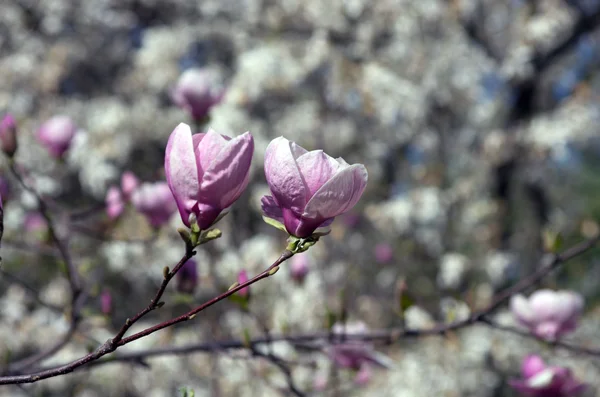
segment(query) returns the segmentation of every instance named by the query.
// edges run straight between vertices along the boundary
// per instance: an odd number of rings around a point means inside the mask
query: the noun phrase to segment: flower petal
[[[512,313],[521,324],[528,327],[532,326],[535,321],[536,315],[531,308],[528,300],[522,295],[516,295],[511,298],[510,303],[510,308]]]
[[[278,205],[274,198],[271,196],[266,195],[261,198],[261,208],[264,215],[268,218],[273,219],[281,223],[284,222],[283,218],[283,214],[281,209]]]
[[[197,196],[199,188],[198,173],[194,151],[192,136],[190,126],[184,123],[180,123],[171,134],[167,143],[165,159],[165,170],[167,181],[176,202],[184,224],[189,225],[189,215],[197,200]]]
[[[341,165],[333,158],[324,153],[322,150],[315,150],[301,155],[296,161],[301,174],[308,189],[306,200],[309,201],[310,199],[318,190],[322,186],[337,172]]]
[[[201,137],[194,139],[197,134],[193,136],[194,144],[194,152],[198,168],[199,181],[201,180],[204,173],[210,166],[214,160],[218,158],[220,152],[226,147],[228,140],[223,136],[212,129],[209,129],[207,133],[201,134]]]
[[[542,358],[536,355],[529,355],[523,359],[521,367],[521,372],[524,378],[529,378],[544,370],[546,366]]]
[[[349,210],[358,202],[366,187],[368,176],[366,168],[361,164],[355,164],[342,169],[337,173],[317,191],[307,204],[303,216],[309,218],[318,218],[325,219],[334,217],[343,213]]]
[[[289,208],[293,211],[298,214],[302,213],[306,204],[307,188],[296,162],[296,159],[306,152],[304,148],[282,137],[273,140],[266,149],[264,166],[266,179],[273,195],[282,208]]]
[[[529,303],[537,322],[550,321],[554,321],[556,313],[556,309],[560,304],[559,297],[555,291],[547,289],[542,289],[536,291],[529,296]]]
[[[254,143],[252,135],[247,132],[227,142],[225,139],[226,144],[210,164],[209,168],[205,169],[200,185],[200,190],[198,196],[198,201],[215,205],[221,209],[229,207],[234,201],[238,199],[245,189],[249,181],[249,172],[254,150]],[[202,141],[202,147],[209,137],[210,132]]]

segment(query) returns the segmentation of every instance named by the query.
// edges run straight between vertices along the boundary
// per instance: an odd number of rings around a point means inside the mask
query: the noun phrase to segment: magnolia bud
[[[5,154],[9,157],[13,157],[13,156],[17,149],[17,138],[16,134],[17,132],[16,123],[14,119],[11,114],[6,114],[0,123],[0,147]]]

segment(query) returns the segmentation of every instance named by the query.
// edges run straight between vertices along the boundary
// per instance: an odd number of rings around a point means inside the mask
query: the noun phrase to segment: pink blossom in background
[[[176,211],[176,205],[174,199],[168,186],[165,182],[158,182],[152,183],[144,182],[133,193],[131,199],[133,205],[137,211],[144,215],[152,226],[159,227],[168,222],[173,213]]]
[[[69,149],[71,142],[77,131],[77,127],[71,118],[63,115],[53,117],[42,124],[38,131],[37,136],[38,141],[47,149],[52,156],[59,158]]]
[[[14,117],[10,114],[6,114],[0,122],[0,148],[7,156],[12,157],[17,149],[17,128],[16,123]]]
[[[195,121],[202,121],[207,117],[211,108],[222,101],[224,94],[224,89],[219,85],[211,72],[205,69],[195,68],[184,70],[178,81],[171,93],[172,98],[175,104],[190,113],[190,114]]]
[[[110,219],[115,219],[119,217],[122,213],[124,209],[125,205],[121,192],[116,186],[111,186],[108,190],[105,200],[106,210],[107,214]]]
[[[357,226],[360,221],[360,215],[355,212],[348,212],[350,213],[343,214],[342,218],[341,218],[344,225],[349,228],[353,228]]]
[[[184,293],[193,294],[198,282],[198,277],[197,264],[196,259],[192,258],[187,261],[177,273],[176,277],[177,279],[177,290]]]
[[[304,253],[295,254],[290,261],[291,262],[289,266],[290,270],[290,274],[293,280],[297,282],[302,282],[306,276],[309,272],[310,268],[310,257],[308,253],[304,252]]]
[[[579,293],[571,291],[554,291],[546,289],[542,289],[534,292],[529,298],[519,295],[513,296],[510,302],[510,308],[519,323],[529,329],[534,335],[547,340],[554,340],[558,339],[562,336],[575,330],[583,310],[584,304],[583,298]]]
[[[246,270],[241,270],[238,274],[237,280],[238,284],[242,284],[248,281],[249,279]],[[244,298],[248,298],[250,294],[250,288],[249,286],[241,289],[237,292],[238,295]]]
[[[341,343],[334,343],[328,347],[327,352],[332,361],[339,367],[357,371],[355,379],[356,384],[365,385],[370,379],[372,375],[371,367],[375,366],[383,368],[393,368],[393,361],[388,357],[376,351],[372,343],[364,341],[350,339]],[[337,335],[354,335],[366,333],[368,330],[367,326],[361,322],[351,322],[346,324],[336,323],[332,329],[333,333]]]
[[[295,143],[280,137],[273,140],[266,149],[264,166],[265,174],[272,196],[264,196],[261,201],[264,216],[282,224],[290,235],[302,238],[310,236],[317,228],[328,226],[338,216],[351,210],[358,201],[366,188],[368,176],[366,168],[361,164],[350,165],[341,158],[334,159],[320,150],[309,152]]]
[[[26,231],[30,233],[44,231],[47,229],[47,223],[44,217],[38,212],[29,212],[25,217],[24,224],[23,226]]]
[[[508,382],[514,389],[526,396],[539,397],[569,397],[578,395],[586,389],[587,385],[575,378],[570,369],[564,367],[554,366],[547,366],[539,356],[533,355],[529,355],[523,359],[521,370],[522,379],[513,379]]]
[[[100,300],[101,312],[106,315],[110,314],[112,310],[112,296],[108,290],[104,290],[101,294],[100,296]]]
[[[183,222],[186,226],[190,227],[190,215],[194,214],[201,229],[209,228],[222,211],[232,205],[241,195],[248,185],[250,166],[254,150],[254,143],[252,135],[248,132],[234,138],[226,137],[210,129],[207,133],[192,135],[190,127],[186,124],[180,123],[172,133],[167,144],[165,160],[165,170],[168,184],[174,196]]]
[[[135,190],[136,190],[140,183],[138,179],[133,172],[127,171],[122,174],[121,179],[121,190],[126,199],[129,199]]]
[[[383,264],[391,262],[393,259],[394,254],[393,249],[391,245],[387,243],[380,243],[375,246],[374,252],[377,262]]]

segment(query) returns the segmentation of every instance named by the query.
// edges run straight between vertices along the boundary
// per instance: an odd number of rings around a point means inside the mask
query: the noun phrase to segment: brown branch
[[[592,356],[596,357],[600,357],[600,348],[591,348],[564,342],[560,340],[554,341],[548,341],[538,337],[528,331],[509,326],[502,325],[484,316],[480,321],[482,323],[490,327],[490,328],[515,334],[527,338],[532,339],[550,346],[564,349],[573,352]]]
[[[234,287],[183,315],[146,329],[128,337],[123,338],[128,329],[138,320],[151,311],[161,306],[160,300],[168,282],[188,259],[195,253],[191,250],[186,248],[186,253],[182,259],[171,272],[165,271],[164,279],[159,290],[148,306],[132,318],[128,319],[116,336],[108,340],[95,351],[70,363],[57,367],[44,370],[31,374],[0,377],[0,384],[11,384],[32,383],[41,380],[70,373],[77,369],[106,355],[113,352],[119,347],[151,334],[157,331],[175,324],[193,319],[198,313],[226,298],[238,291],[274,274],[280,264],[291,257],[293,253],[287,250],[270,266],[263,272],[244,283],[239,284]]]
[[[24,189],[31,193],[36,199],[38,203],[40,212],[46,221],[47,223],[50,236],[66,264],[67,276],[72,292],[72,301],[74,304],[78,297],[83,291],[82,283],[76,267],[72,260],[68,249],[65,243],[57,235],[53,220],[50,214],[46,203],[36,190],[27,184],[17,169],[15,163],[11,161],[10,165],[10,169],[15,177]],[[72,311],[72,316],[76,316],[79,314]]]
[[[10,169],[21,186],[35,197],[38,203],[40,212],[46,221],[50,237],[60,254],[66,265],[66,273],[71,291],[70,326],[66,334],[55,344],[42,351],[20,361],[11,367],[17,370],[22,370],[54,354],[63,348],[69,342],[76,331],[80,320],[80,313],[87,297],[77,268],[71,257],[67,244],[58,236],[54,223],[47,205],[45,201],[34,188],[28,185],[18,170],[13,160],[10,161]]]
[[[150,302],[148,306],[131,318],[128,318],[114,338],[110,342],[116,347],[122,341],[123,337],[130,327],[150,312],[162,306],[165,303],[160,301],[170,281],[187,261],[194,256],[196,252],[188,246],[185,254],[172,270],[169,270],[166,266],[163,276],[163,280],[157,292]]]
[[[389,344],[394,343],[401,339],[434,335],[440,335],[481,322],[491,313],[507,301],[510,297],[535,285],[553,270],[563,263],[584,253],[593,247],[600,240],[600,236],[584,241],[556,255],[548,255],[542,259],[542,263],[538,270],[514,285],[500,292],[488,306],[482,310],[475,312],[466,319],[448,324],[442,324],[426,329],[407,329],[397,328],[371,331],[361,334],[337,335],[333,337],[329,331],[324,331],[313,333],[293,336],[285,335],[272,335],[250,341],[250,346],[277,341],[287,341],[291,343],[313,342],[319,340],[329,340],[329,343],[341,343],[348,340],[377,341]],[[0,377],[0,384],[8,384],[31,383],[44,379],[69,373],[80,367],[93,362],[114,351],[119,347],[151,334],[159,330],[181,322],[190,320],[199,312],[230,296],[237,291],[273,274],[278,266],[294,254],[286,250],[269,268],[245,283],[237,285],[226,292],[212,299],[183,315],[146,329],[128,337],[119,340],[118,336],[122,337],[128,328],[123,332],[119,332],[115,338],[109,340],[94,352],[65,365],[48,369],[32,374],[13,376]],[[212,351],[220,349],[248,347],[248,341],[230,341],[190,347],[164,349],[113,357],[108,360],[97,361],[94,365],[99,365],[110,362],[123,361],[139,361],[146,357],[163,354],[181,354],[197,351]],[[157,304],[158,300],[153,300],[151,305]]]

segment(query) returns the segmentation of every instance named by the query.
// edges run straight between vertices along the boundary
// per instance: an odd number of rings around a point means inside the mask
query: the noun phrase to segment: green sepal
[[[285,226],[280,222],[274,219],[264,216],[262,217],[265,222],[266,223],[282,231],[287,232]]]

